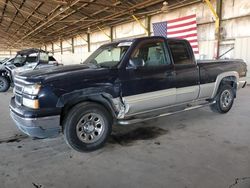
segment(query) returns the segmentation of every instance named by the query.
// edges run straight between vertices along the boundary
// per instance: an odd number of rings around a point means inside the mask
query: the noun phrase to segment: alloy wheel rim
[[[90,113],[83,115],[83,116],[78,122],[76,128],[77,138],[78,136],[79,140],[85,143],[93,143],[99,140],[102,136],[104,132],[104,120],[102,116],[96,113]]]
[[[220,101],[223,108],[227,108],[231,105],[233,97],[232,98],[232,94],[229,90],[225,90],[221,95]]]

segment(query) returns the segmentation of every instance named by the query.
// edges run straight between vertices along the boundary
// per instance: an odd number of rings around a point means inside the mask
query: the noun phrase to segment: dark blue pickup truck
[[[17,126],[25,133],[31,136],[41,138],[54,137],[63,132],[66,142],[73,148],[79,151],[89,151],[97,149],[104,145],[112,130],[112,125],[126,125],[172,114],[205,106],[210,106],[212,110],[221,113],[227,113],[231,108],[238,89],[246,86],[247,65],[241,60],[220,60],[196,62],[190,45],[186,40],[174,39],[168,39],[161,37],[146,37],[110,43],[102,46],[98,49],[87,59],[83,65],[75,65],[60,67],[53,67],[48,69],[28,71],[17,76],[15,80],[15,96],[11,99],[10,108],[11,115]]]

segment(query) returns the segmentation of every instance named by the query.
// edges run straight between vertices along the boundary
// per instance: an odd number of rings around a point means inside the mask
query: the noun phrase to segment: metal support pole
[[[51,43],[52,47],[52,53],[54,56],[54,43],[53,42]]]
[[[113,27],[111,25],[110,30],[110,39],[112,43],[113,41]]]
[[[62,55],[63,53],[63,51],[62,40],[60,40],[60,49]]]
[[[147,28],[148,36],[151,36],[151,16],[149,16],[146,18],[147,22]]]
[[[74,38],[72,38],[71,41],[72,49],[72,53],[74,53],[75,52],[74,47]]]
[[[88,48],[88,52],[91,52],[91,45],[90,42],[91,44],[90,39],[90,35],[91,34],[87,33],[87,38]]]
[[[216,10],[214,8],[210,1],[211,0],[204,0],[208,6],[210,10],[215,18],[215,41],[216,39],[215,44],[215,51],[214,58],[216,58],[216,60],[219,56],[220,34],[220,24],[221,8],[222,0],[216,0],[217,7]],[[219,16],[218,14],[219,12]]]
[[[219,59],[220,57],[220,43],[221,37],[220,30],[221,26],[222,14],[222,0],[217,0],[216,3],[217,3],[216,8],[216,12],[219,18],[218,21],[218,33],[216,33],[217,45],[217,50],[216,54],[217,54],[216,58]]]

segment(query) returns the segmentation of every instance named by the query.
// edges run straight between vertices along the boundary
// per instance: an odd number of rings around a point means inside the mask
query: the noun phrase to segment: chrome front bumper
[[[61,131],[60,120],[60,116],[53,116],[38,118],[25,118],[21,117],[11,110],[10,109],[10,114],[15,123],[20,130],[26,134],[33,137],[42,138],[47,138],[56,137]]]

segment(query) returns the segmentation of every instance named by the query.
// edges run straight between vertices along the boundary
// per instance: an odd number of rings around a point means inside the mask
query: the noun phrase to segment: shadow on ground
[[[121,132],[113,133],[111,136],[109,140],[109,143],[115,144],[117,143],[123,146],[128,146],[132,145],[135,141],[142,140],[150,140],[159,137],[168,133],[168,130],[163,129],[158,127],[141,127],[134,129],[124,133],[120,131]]]

